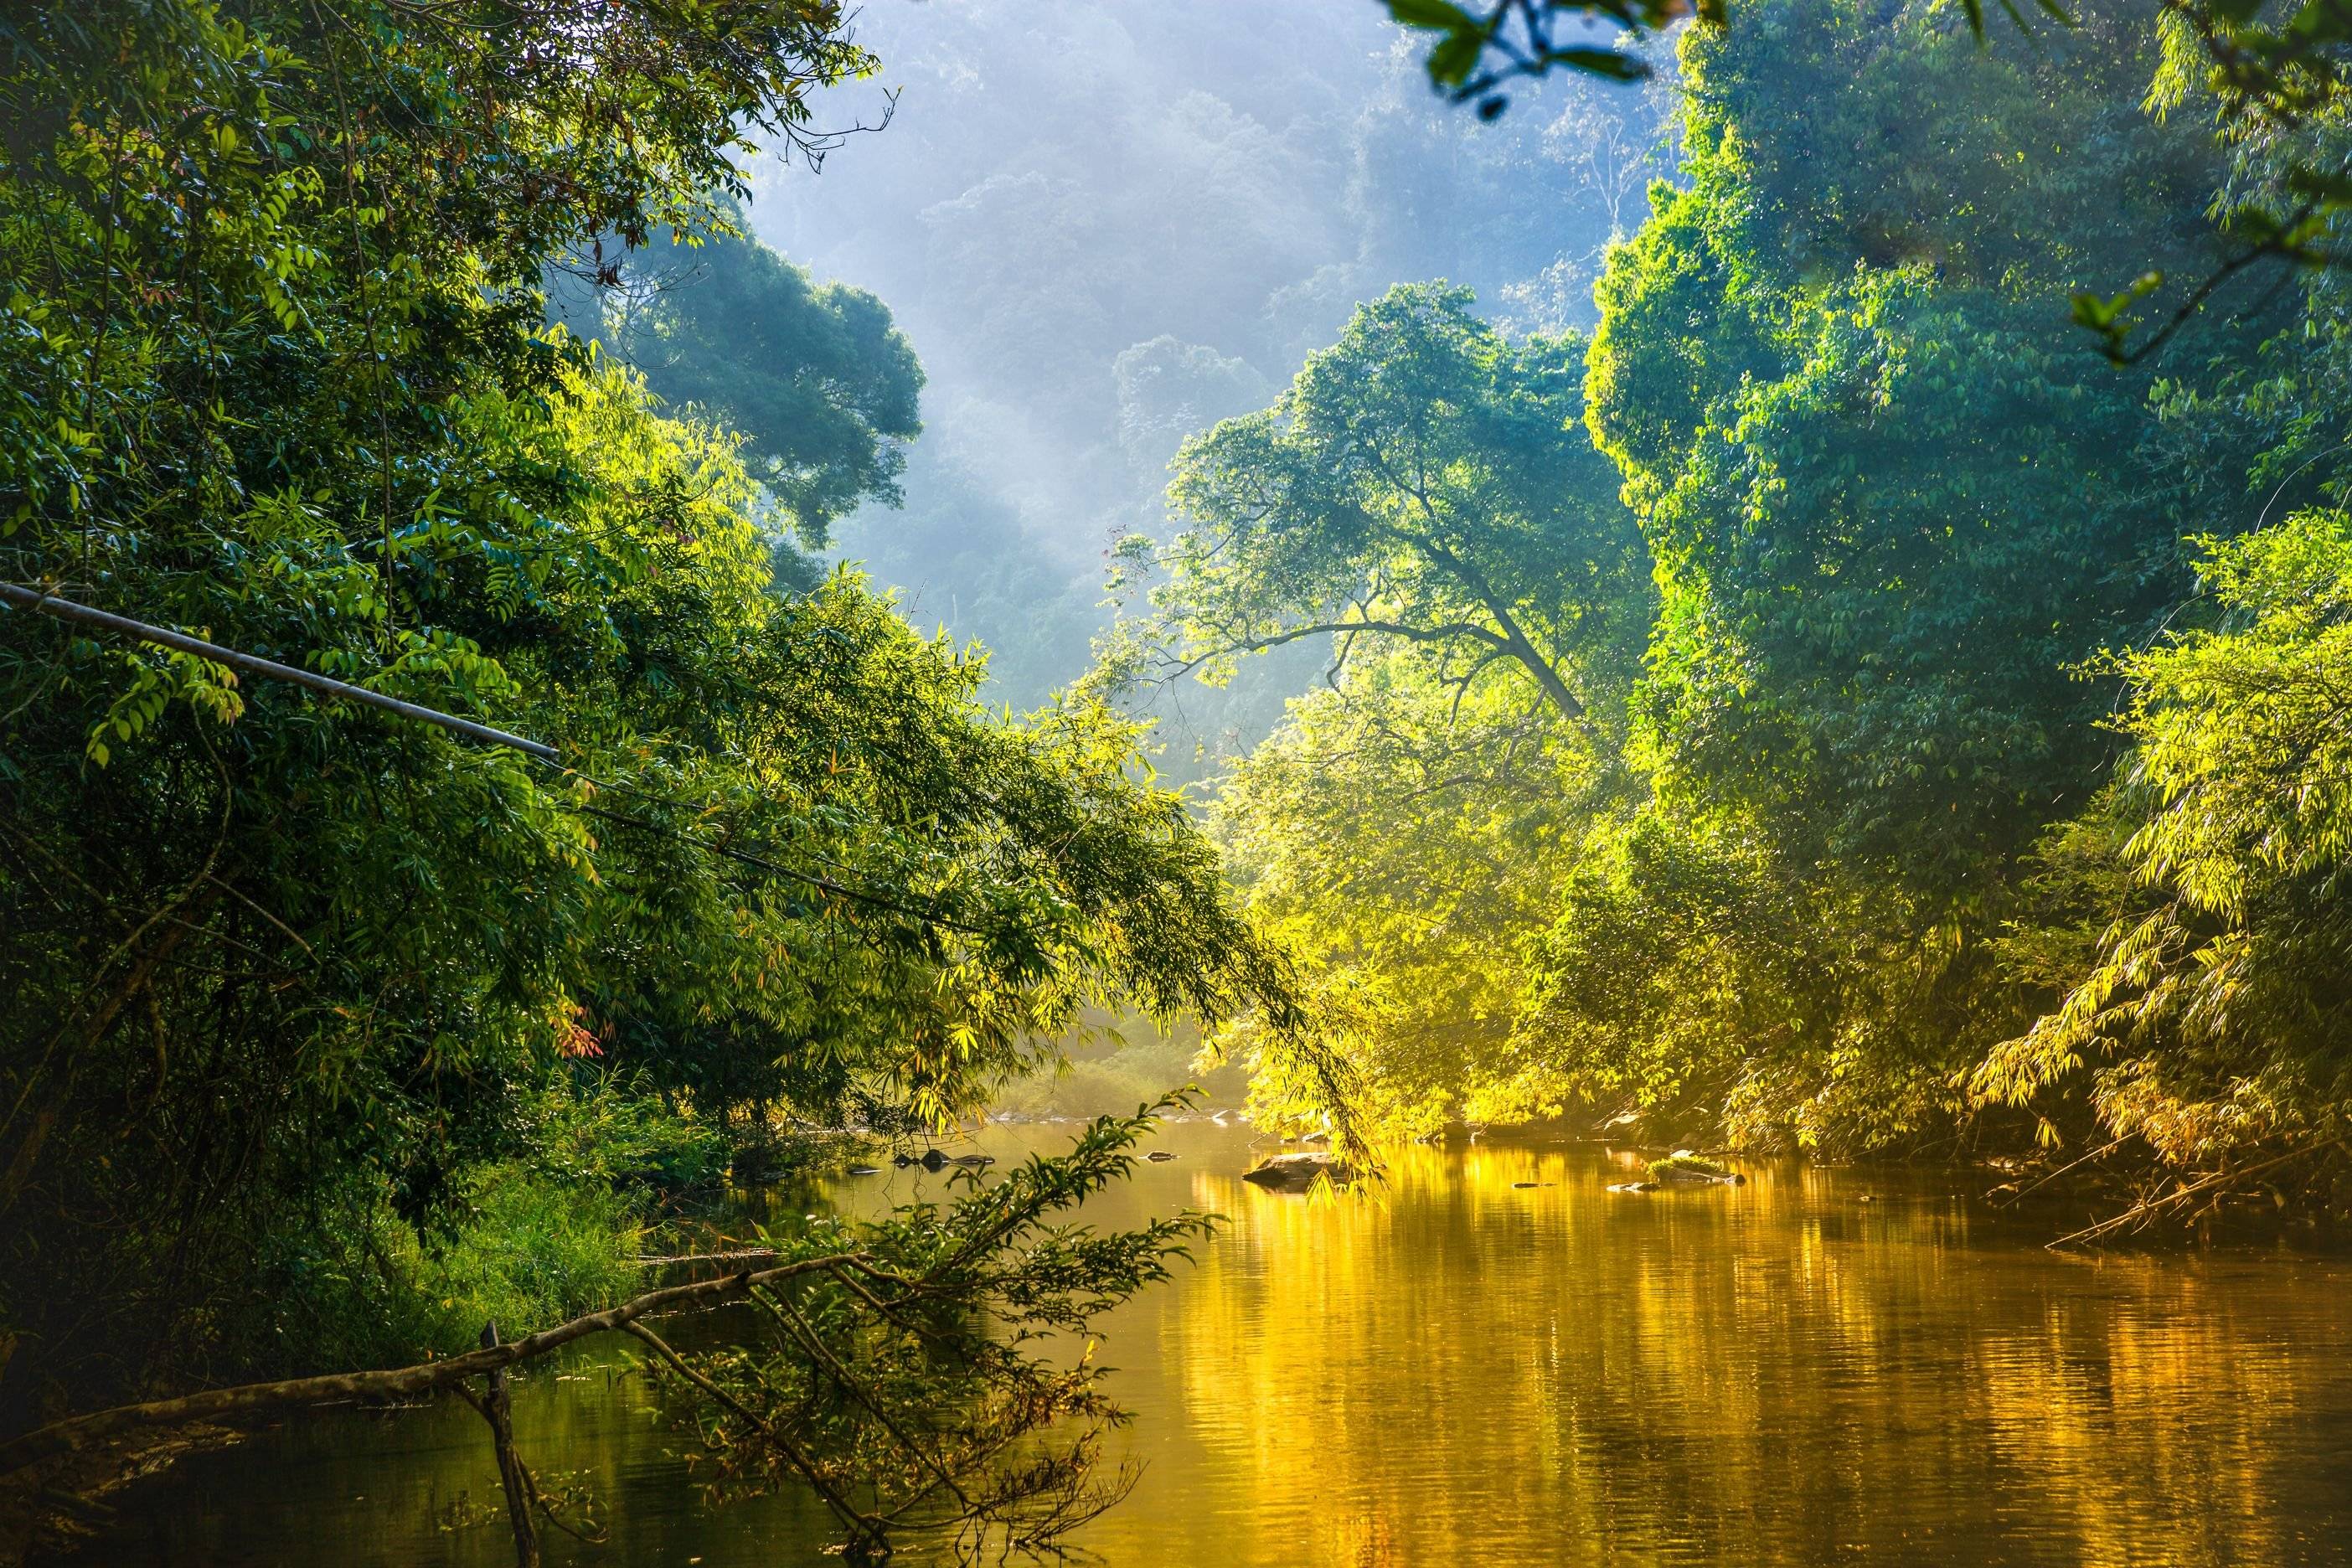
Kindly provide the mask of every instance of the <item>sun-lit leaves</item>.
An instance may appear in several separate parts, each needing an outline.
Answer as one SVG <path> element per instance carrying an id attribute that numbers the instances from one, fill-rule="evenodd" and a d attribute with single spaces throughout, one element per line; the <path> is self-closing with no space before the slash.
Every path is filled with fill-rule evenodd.
<path id="1" fill-rule="evenodd" d="M 1499 675 L 1467 688 L 1444 679 L 1438 660 L 1403 644 L 1354 660 L 1337 682 L 1293 701 L 1286 721 L 1230 774 L 1217 798 L 1212 823 L 1250 911 L 1295 952 L 1315 990 L 1318 1015 L 1344 1028 L 1366 1108 L 1389 1131 L 1420 1135 L 1459 1115 L 1490 1110 L 1522 980 L 1520 940 L 1551 916 L 1551 901 L 1591 820 L 1620 801 L 1630 786 L 1614 753 L 1621 692 L 1612 693 L 1591 726 L 1565 722 L 1526 679 Z M 1264 1085 L 1269 1104 L 1286 1100 L 1282 1085 Z"/>
<path id="2" fill-rule="evenodd" d="M 1223 679 L 1238 658 L 1307 639 L 1329 639 L 1338 662 L 1402 641 L 1430 649 L 1445 679 L 1470 684 L 1501 670 L 1529 683 L 1563 720 L 1582 717 L 1596 689 L 1619 677 L 1639 631 L 1646 594 L 1636 532 L 1580 421 L 1580 340 L 1507 342 L 1471 312 L 1468 292 L 1435 285 L 1401 286 L 1359 310 L 1338 344 L 1314 356 L 1272 409 L 1223 422 L 1179 452 L 1167 498 L 1182 531 L 1163 545 L 1125 541 L 1117 557 L 1129 587 L 1148 586 L 1149 615 L 1129 623 L 1109 657 L 1167 679 L 1191 671 Z"/>
<path id="3" fill-rule="evenodd" d="M 2185 1163 L 2213 1158 L 2284 1133 L 2336 1135 L 2352 1101 L 2352 1012 L 2340 980 L 2352 943 L 2345 896 L 2352 867 L 2352 752 L 2343 672 L 2352 666 L 2352 520 L 2334 510 L 2308 512 L 2230 542 L 2208 541 L 2200 573 L 2217 612 L 2210 624 L 2109 661 L 2130 689 L 2116 723 L 2137 743 L 2128 769 L 2130 797 L 2144 811 L 2119 858 L 2145 890 L 2138 911 L 2120 916 L 2101 939 L 2095 962 L 2036 1027 L 1991 1054 L 1973 1077 L 1973 1092 L 1989 1101 L 2025 1105 L 2096 1064 L 2092 1094 L 2108 1127 Z"/>

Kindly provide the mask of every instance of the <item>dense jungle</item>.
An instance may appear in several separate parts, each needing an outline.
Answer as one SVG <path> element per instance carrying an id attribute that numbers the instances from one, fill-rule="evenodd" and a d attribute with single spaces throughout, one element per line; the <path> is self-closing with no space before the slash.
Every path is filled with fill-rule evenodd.
<path id="1" fill-rule="evenodd" d="M 0 0 L 0 1563 L 982 1562 L 2337 1563 L 2352 1556 L 2352 15 L 2333 0 Z"/>

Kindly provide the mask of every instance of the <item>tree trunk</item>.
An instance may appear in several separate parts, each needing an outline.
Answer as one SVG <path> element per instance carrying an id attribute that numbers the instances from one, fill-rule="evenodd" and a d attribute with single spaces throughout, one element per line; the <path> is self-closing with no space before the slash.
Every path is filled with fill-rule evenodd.
<path id="1" fill-rule="evenodd" d="M 487 1374 L 488 1392 L 480 1406 L 491 1432 L 516 1547 L 518 1568 L 541 1568 L 541 1555 L 532 1514 L 533 1490 L 514 1445 L 510 1416 L 510 1400 L 505 1370 L 497 1368 Z M 495 1321 L 487 1323 L 479 1340 L 484 1350 L 494 1350 L 501 1343 Z"/>

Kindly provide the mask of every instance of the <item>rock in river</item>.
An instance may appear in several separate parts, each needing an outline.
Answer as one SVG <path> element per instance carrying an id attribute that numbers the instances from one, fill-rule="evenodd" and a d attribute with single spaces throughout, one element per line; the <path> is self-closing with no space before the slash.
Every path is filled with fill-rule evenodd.
<path id="1" fill-rule="evenodd" d="M 1283 1190 L 1304 1190 L 1319 1176 L 1329 1174 L 1337 1181 L 1334 1163 L 1328 1154 L 1318 1152 L 1297 1152 L 1273 1155 L 1243 1176 L 1244 1180 L 1266 1187 Z"/>

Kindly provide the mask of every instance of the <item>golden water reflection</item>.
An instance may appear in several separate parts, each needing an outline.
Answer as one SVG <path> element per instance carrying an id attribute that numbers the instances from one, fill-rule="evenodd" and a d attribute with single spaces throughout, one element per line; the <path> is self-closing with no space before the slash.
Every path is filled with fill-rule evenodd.
<path id="1" fill-rule="evenodd" d="M 1179 1155 L 1100 1199 L 1090 1217 L 1112 1225 L 1191 1205 L 1233 1216 L 1197 1266 L 1112 1319 L 1105 1352 L 1139 1420 L 1124 1440 L 1146 1468 L 1138 1491 L 1084 1538 L 1109 1564 L 1200 1568 L 1286 1565 L 1921 1563 L 2276 1565 L 2352 1563 L 2352 1266 L 2266 1253 L 2080 1260 L 2042 1251 L 2034 1222 L 1999 1222 L 1926 1177 L 1759 1166 L 1746 1186 L 1613 1196 L 1607 1157 L 1588 1148 L 1404 1150 L 1377 1201 L 1321 1203 L 1247 1186 L 1248 1131 L 1198 1122 L 1166 1128 L 1157 1145 Z M 151 1490 L 114 1544 L 161 1563 L 471 1565 L 509 1551 L 498 1530 L 436 1528 L 457 1493 L 496 1495 L 480 1439 L 461 1410 L 287 1430 Z M 516 1401 L 523 1438 L 542 1468 L 586 1472 L 612 1499 L 616 1542 L 600 1552 L 555 1542 L 554 1563 L 755 1564 L 814 1562 L 823 1522 L 795 1500 L 701 1511 L 639 1389 L 575 1367 L 570 1382 L 530 1379 Z M 831 1188 L 852 1209 L 904 1199 L 924 1179 L 902 1172 Z M 1066 1129 L 994 1130 L 1000 1154 L 1060 1141 Z"/>
<path id="2" fill-rule="evenodd" d="M 2280 1258 L 2066 1259 L 1987 1228 L 1953 1195 L 1841 1172 L 1756 1169 L 1748 1186 L 1630 1196 L 1607 1194 L 1608 1169 L 1592 1151 L 1487 1148 L 1403 1152 L 1381 1205 L 1316 1205 L 1242 1186 L 1206 1159 L 1186 1183 L 1189 1202 L 1235 1215 L 1234 1232 L 1180 1288 L 1139 1305 L 1110 1346 L 1149 1416 L 1136 1441 L 1150 1479 L 1095 1540 L 1115 1563 L 1267 1563 L 1914 1562 L 2238 1564 L 2352 1561 L 2352 1278 L 2343 1265 Z"/>

